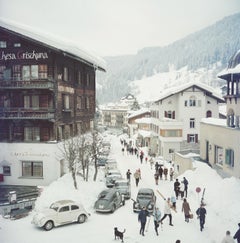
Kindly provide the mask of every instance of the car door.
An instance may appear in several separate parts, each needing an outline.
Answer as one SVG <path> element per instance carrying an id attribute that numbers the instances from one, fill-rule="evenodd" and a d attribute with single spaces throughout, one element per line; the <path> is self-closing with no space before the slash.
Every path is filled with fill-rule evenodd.
<path id="1" fill-rule="evenodd" d="M 63 206 L 59 208 L 57 220 L 58 225 L 59 224 L 65 224 L 69 222 L 71 222 L 71 218 L 70 209 L 69 205 L 65 206 Z"/>
<path id="2" fill-rule="evenodd" d="M 117 190 L 114 195 L 114 198 L 115 204 L 118 208 L 119 207 L 121 206 L 121 199 L 122 201 L 121 195 Z"/>

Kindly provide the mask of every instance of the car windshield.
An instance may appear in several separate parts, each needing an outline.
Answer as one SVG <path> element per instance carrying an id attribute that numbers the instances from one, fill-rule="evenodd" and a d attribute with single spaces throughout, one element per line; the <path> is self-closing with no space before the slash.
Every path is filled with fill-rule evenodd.
<path id="1" fill-rule="evenodd" d="M 128 184 L 125 182 L 116 182 L 115 185 L 117 187 L 128 187 Z"/>
<path id="2" fill-rule="evenodd" d="M 140 198 L 152 198 L 152 194 L 146 193 L 139 193 L 137 197 Z"/>

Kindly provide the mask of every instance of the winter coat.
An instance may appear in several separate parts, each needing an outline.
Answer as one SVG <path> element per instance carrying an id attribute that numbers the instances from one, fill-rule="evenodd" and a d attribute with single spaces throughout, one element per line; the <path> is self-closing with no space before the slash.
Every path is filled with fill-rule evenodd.
<path id="1" fill-rule="evenodd" d="M 235 242 L 233 238 L 231 237 L 233 236 L 227 235 L 223 238 L 223 239 L 221 243 L 234 243 Z"/>
<path id="2" fill-rule="evenodd" d="M 182 207 L 182 213 L 183 211 L 185 215 L 189 215 L 191 211 L 190 207 L 188 202 L 186 201 L 187 202 L 183 202 Z"/>
<path id="3" fill-rule="evenodd" d="M 235 239 L 237 239 L 237 242 L 240 243 L 240 227 L 233 237 Z"/>
<path id="4" fill-rule="evenodd" d="M 161 211 L 158 209 L 156 209 L 153 211 L 154 221 L 160 222 L 161 218 Z"/>
<path id="5" fill-rule="evenodd" d="M 134 174 L 134 178 L 136 179 L 140 179 L 140 174 L 137 170 Z"/>
<path id="6" fill-rule="evenodd" d="M 183 179 L 184 189 L 187 190 L 188 186 L 188 180 L 185 178 Z"/>
<path id="7" fill-rule="evenodd" d="M 168 169 L 166 168 L 165 167 L 163 171 L 164 175 L 167 175 L 168 173 Z"/>
<path id="8" fill-rule="evenodd" d="M 160 165 L 159 170 L 159 174 L 162 175 L 163 173 L 163 169 Z"/>
<path id="9" fill-rule="evenodd" d="M 139 220 L 142 224 L 143 223 L 147 221 L 147 216 L 149 216 L 149 214 L 147 210 L 141 210 L 138 215 L 138 222 Z"/>
<path id="10" fill-rule="evenodd" d="M 180 184 L 179 181 L 175 181 L 174 184 L 174 191 L 179 191 Z"/>
<path id="11" fill-rule="evenodd" d="M 200 218 L 201 219 L 205 219 L 205 217 L 206 213 L 207 213 L 205 208 L 203 207 L 201 207 L 197 209 L 196 213 Z"/>
<path id="12" fill-rule="evenodd" d="M 164 207 L 164 214 L 171 214 L 171 206 L 170 202 L 166 201 Z"/>

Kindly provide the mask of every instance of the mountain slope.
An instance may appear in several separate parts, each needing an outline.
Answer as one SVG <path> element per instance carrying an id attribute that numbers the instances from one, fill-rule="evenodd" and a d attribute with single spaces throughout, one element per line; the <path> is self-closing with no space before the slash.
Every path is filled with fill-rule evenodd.
<path id="1" fill-rule="evenodd" d="M 97 100 L 102 103 L 118 100 L 127 93 L 132 92 L 130 88 L 130 83 L 134 80 L 140 80 L 145 77 L 149 77 L 157 73 L 165 72 L 169 71 L 169 67 L 173 67 L 177 70 L 183 67 L 187 66 L 189 70 L 193 71 L 198 69 L 203 68 L 207 71 L 212 69 L 215 64 L 218 63 L 218 65 L 214 67 L 214 76 L 208 77 L 209 78 L 214 78 L 216 82 L 216 74 L 224 68 L 225 68 L 229 59 L 240 47 L 240 36 L 236 33 L 240 33 L 240 13 L 225 18 L 213 25 L 190 35 L 167 46 L 163 47 L 148 47 L 141 50 L 135 55 L 108 57 L 104 58 L 107 62 L 107 73 L 105 74 L 100 73 L 98 76 Z"/>

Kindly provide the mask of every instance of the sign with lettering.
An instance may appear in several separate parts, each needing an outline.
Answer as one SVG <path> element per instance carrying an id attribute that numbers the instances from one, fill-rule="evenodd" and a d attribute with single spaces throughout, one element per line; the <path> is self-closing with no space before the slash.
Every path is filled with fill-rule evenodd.
<path id="1" fill-rule="evenodd" d="M 34 50 L 32 51 L 20 51 L 16 53 L 10 52 L 1 51 L 0 54 L 0 60 L 5 60 L 3 61 L 10 60 L 33 60 L 44 59 L 48 59 L 48 53 L 46 52 L 37 52 Z"/>

